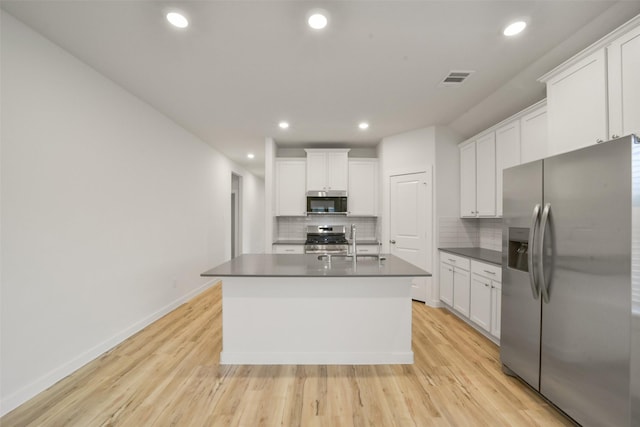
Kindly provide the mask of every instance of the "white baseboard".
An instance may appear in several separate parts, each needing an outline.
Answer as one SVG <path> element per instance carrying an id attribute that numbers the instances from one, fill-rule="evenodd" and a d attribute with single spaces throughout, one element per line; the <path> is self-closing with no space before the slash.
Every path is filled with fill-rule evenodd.
<path id="1" fill-rule="evenodd" d="M 225 365 L 229 364 L 268 365 L 355 365 L 398 364 L 414 364 L 414 355 L 412 351 L 406 352 L 369 352 L 365 353 L 359 352 L 260 352 L 227 352 L 223 351 L 220 355 L 220 364 Z"/>
<path id="2" fill-rule="evenodd" d="M 217 277 L 198 288 L 180 297 L 159 310 L 142 319 L 114 336 L 91 348 L 69 361 L 58 367 L 0 401 L 0 417 L 16 408 L 88 363 L 92 361 L 157 320 L 189 300 L 220 281 Z"/>
<path id="3" fill-rule="evenodd" d="M 438 308 L 445 307 L 445 305 L 439 300 L 426 299 L 428 300 L 424 302 L 426 305 L 433 308 Z"/>

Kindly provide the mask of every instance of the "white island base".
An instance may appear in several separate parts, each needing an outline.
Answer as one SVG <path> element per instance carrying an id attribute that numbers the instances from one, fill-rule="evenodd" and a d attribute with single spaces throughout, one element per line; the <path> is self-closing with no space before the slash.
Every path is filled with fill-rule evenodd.
<path id="1" fill-rule="evenodd" d="M 223 277 L 222 351 L 220 357 L 220 364 L 413 364 L 413 353 L 411 349 L 411 277 L 252 277 Z"/>

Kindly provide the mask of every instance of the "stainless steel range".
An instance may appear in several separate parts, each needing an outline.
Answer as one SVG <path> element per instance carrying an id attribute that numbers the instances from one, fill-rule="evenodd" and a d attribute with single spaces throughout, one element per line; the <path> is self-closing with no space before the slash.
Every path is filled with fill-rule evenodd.
<path id="1" fill-rule="evenodd" d="M 332 254 L 348 254 L 348 242 L 346 238 L 346 227 L 343 225 L 312 225 L 307 227 L 307 236 L 305 244 L 305 253 Z"/>

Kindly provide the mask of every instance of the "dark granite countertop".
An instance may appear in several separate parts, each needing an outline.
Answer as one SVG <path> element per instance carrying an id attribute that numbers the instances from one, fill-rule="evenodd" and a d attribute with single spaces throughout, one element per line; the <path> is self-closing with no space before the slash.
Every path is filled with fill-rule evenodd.
<path id="1" fill-rule="evenodd" d="M 498 265 L 502 265 L 502 252 L 482 248 L 472 247 L 467 247 L 465 248 L 439 248 L 439 250 L 457 255 L 466 257 L 481 261 Z"/>
<path id="2" fill-rule="evenodd" d="M 374 257 L 359 257 L 355 268 L 352 260 L 348 258 L 333 257 L 331 263 L 320 260 L 317 254 L 244 254 L 207 271 L 200 276 L 225 277 L 428 277 L 432 274 L 388 253 L 383 255 L 386 259 L 380 262 Z"/>

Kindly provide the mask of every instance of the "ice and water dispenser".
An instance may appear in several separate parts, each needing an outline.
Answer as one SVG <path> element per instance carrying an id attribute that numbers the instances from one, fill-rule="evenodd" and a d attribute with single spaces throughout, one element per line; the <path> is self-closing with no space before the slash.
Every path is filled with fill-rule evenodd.
<path id="1" fill-rule="evenodd" d="M 528 252 L 529 228 L 517 228 L 513 227 L 508 229 L 508 267 L 514 269 L 526 272 L 529 272 L 528 263 Z"/>

